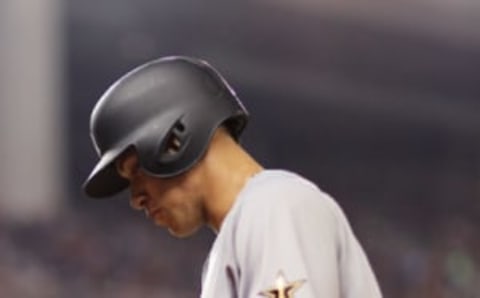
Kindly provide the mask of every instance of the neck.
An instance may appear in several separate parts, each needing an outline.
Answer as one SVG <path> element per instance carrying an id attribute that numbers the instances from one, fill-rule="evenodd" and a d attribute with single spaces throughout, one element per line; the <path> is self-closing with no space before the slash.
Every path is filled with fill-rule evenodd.
<path id="1" fill-rule="evenodd" d="M 205 210 L 208 226 L 216 233 L 218 233 L 225 218 L 235 202 L 238 195 L 250 178 L 262 170 L 262 166 L 255 161 L 248 153 L 233 140 L 230 137 L 219 140 L 213 140 L 205 159 L 208 164 L 208 173 L 206 176 L 207 196 L 205 196 Z"/>

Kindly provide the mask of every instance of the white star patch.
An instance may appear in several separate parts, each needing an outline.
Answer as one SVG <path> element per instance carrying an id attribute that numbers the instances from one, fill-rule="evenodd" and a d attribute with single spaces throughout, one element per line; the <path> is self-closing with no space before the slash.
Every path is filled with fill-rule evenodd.
<path id="1" fill-rule="evenodd" d="M 266 297 L 273 298 L 294 298 L 293 293 L 300 287 L 304 284 L 306 280 L 299 280 L 292 282 L 288 282 L 285 277 L 282 271 L 279 271 L 275 282 L 275 286 L 269 289 L 260 292 L 259 295 Z"/>

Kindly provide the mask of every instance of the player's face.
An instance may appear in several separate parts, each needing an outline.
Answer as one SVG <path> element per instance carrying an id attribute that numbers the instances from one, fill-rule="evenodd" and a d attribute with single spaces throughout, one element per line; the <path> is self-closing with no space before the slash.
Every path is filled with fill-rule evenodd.
<path id="1" fill-rule="evenodd" d="M 191 235 L 201 226 L 205 223 L 205 216 L 203 210 L 203 199 L 201 191 L 201 185 L 200 176 L 194 168 L 181 175 L 171 178 L 160 178 L 152 176 L 143 171 L 139 165 L 138 157 L 134 151 L 129 151 L 116 161 L 117 172 L 124 178 L 129 180 L 131 193 L 130 203 L 132 207 L 137 210 L 144 210 L 148 218 L 151 218 L 155 224 L 168 228 L 169 232 L 178 237 L 183 237 Z"/>

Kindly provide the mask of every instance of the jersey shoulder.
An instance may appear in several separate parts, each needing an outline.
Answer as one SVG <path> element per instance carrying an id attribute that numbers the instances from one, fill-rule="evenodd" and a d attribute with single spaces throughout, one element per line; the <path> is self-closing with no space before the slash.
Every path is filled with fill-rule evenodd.
<path id="1" fill-rule="evenodd" d="M 320 213 L 337 213 L 335 210 L 339 208 L 337 204 L 331 197 L 312 182 L 295 173 L 283 170 L 266 170 L 253 177 L 239 197 L 240 203 L 239 212 L 248 214 L 252 216 L 264 216 L 270 214 L 274 214 L 282 210 L 287 210 L 291 213 L 317 212 L 324 211 Z"/>

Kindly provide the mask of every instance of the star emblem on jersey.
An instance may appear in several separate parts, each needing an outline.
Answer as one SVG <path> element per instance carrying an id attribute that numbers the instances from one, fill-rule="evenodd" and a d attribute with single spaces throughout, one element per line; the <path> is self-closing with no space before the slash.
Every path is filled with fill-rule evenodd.
<path id="1" fill-rule="evenodd" d="M 299 280 L 292 282 L 288 282 L 285 277 L 282 271 L 279 271 L 276 278 L 275 285 L 271 288 L 263 291 L 258 294 L 265 297 L 274 298 L 294 298 L 293 294 L 296 290 L 302 286 L 305 280 Z"/>

